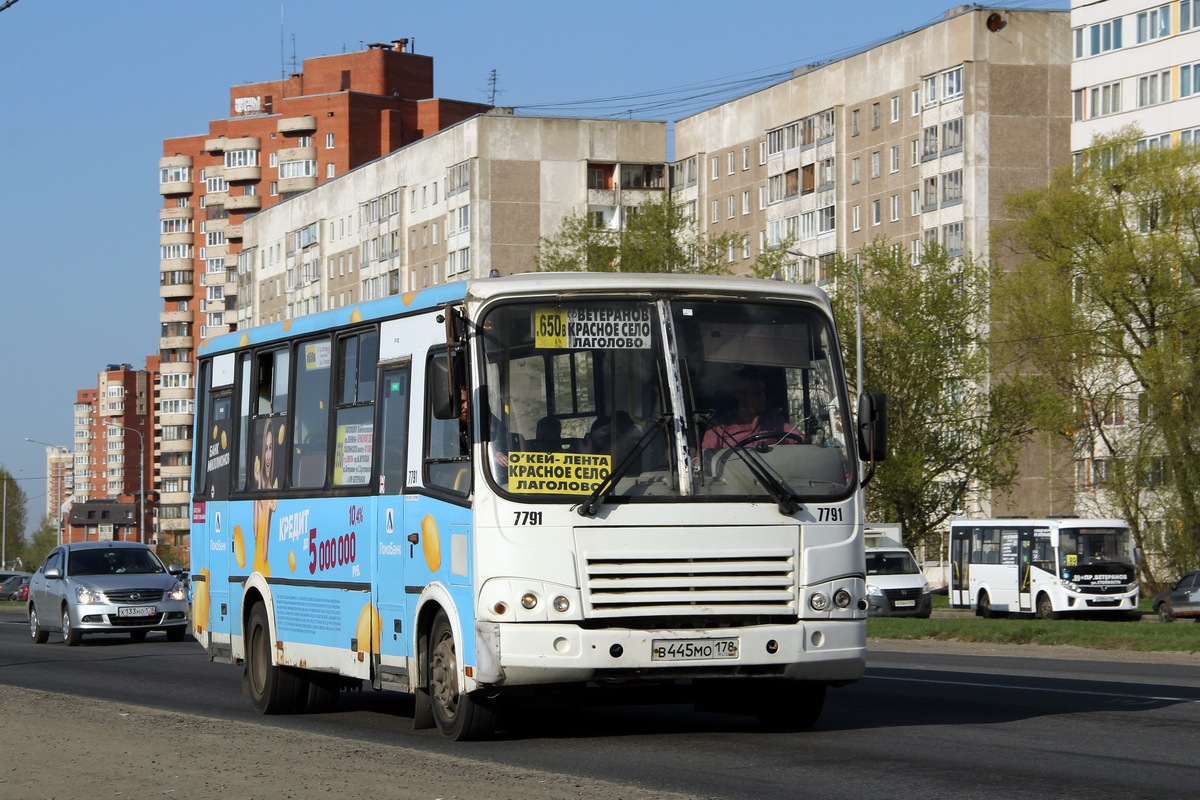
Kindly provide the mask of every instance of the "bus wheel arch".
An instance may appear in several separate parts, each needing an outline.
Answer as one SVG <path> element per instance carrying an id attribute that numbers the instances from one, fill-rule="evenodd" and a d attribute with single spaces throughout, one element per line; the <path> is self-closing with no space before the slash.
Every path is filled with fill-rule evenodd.
<path id="1" fill-rule="evenodd" d="M 990 596 L 986 589 L 981 589 L 977 598 L 976 609 L 977 616 L 987 619 L 991 619 L 996 618 L 996 613 L 992 608 Z"/>
<path id="2" fill-rule="evenodd" d="M 1049 595 L 1045 591 L 1038 593 L 1035 605 L 1035 614 L 1036 618 L 1046 620 L 1056 620 L 1060 618 L 1060 614 L 1054 610 L 1052 601 Z"/>

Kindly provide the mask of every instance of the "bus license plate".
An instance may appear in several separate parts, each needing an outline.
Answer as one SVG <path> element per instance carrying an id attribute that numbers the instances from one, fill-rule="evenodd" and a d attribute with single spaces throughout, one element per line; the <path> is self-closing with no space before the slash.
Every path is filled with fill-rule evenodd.
<path id="1" fill-rule="evenodd" d="M 154 607 L 119 607 L 117 613 L 118 617 L 146 617 L 153 616 L 157 613 Z"/>
<path id="2" fill-rule="evenodd" d="M 723 638 L 721 639 L 708 639 L 652 640 L 652 661 L 687 661 L 737 658 L 739 653 L 739 638 Z"/>

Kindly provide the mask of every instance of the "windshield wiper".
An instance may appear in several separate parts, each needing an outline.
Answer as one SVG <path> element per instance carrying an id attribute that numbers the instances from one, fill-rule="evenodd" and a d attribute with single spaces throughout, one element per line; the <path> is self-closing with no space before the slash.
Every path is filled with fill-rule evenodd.
<path id="1" fill-rule="evenodd" d="M 645 450 L 654 434 L 665 427 L 674 417 L 670 414 L 662 414 L 643 434 L 630 450 L 623 460 L 618 464 L 580 505 L 578 512 L 581 516 L 595 516 L 603 502 L 615 487 L 617 482 L 627 473 L 637 458 Z"/>
<path id="2" fill-rule="evenodd" d="M 756 454 L 731 438 L 728 434 L 717 427 L 711 428 L 723 442 L 729 448 L 745 463 L 754 476 L 776 503 L 781 514 L 791 517 L 800 509 L 800 504 L 795 496 Z"/>

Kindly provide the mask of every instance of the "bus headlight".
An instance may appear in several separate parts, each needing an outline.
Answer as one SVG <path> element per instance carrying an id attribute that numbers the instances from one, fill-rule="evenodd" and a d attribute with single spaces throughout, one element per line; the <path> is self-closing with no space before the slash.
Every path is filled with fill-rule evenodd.
<path id="1" fill-rule="evenodd" d="M 827 611 L 829 607 L 829 597 L 825 594 L 821 592 L 815 592 L 810 598 L 810 606 L 814 611 L 821 612 Z"/>
<path id="2" fill-rule="evenodd" d="M 1071 581 L 1065 580 L 1061 581 L 1062 586 L 1070 591 L 1074 592 L 1078 592 L 1079 588 L 1077 584 Z"/>
<path id="3" fill-rule="evenodd" d="M 844 589 L 838 589 L 834 595 L 834 604 L 839 608 L 845 609 L 851 604 L 852 598 L 849 592 Z"/>

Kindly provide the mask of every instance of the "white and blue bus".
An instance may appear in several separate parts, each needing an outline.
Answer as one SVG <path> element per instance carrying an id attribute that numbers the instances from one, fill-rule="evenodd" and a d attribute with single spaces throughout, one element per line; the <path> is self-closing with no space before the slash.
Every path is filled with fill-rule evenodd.
<path id="1" fill-rule="evenodd" d="M 503 709 L 550 688 L 653 684 L 690 694 L 698 705 L 759 715 L 766 724 L 808 727 L 819 715 L 827 687 L 853 682 L 864 673 L 866 616 L 862 487 L 887 447 L 884 396 L 860 397 L 855 428 L 828 299 L 819 289 L 780 282 L 688 276 L 545 273 L 452 283 L 216 337 L 199 348 L 192 541 L 195 635 L 215 661 L 243 665 L 245 691 L 263 714 L 300 711 L 328 704 L 349 684 L 414 693 L 415 723 L 463 740 L 493 733 Z"/>
<path id="2" fill-rule="evenodd" d="M 1126 616 L 1136 611 L 1140 592 L 1135 570 L 1140 555 L 1127 524 L 1117 519 L 1054 518 L 1046 519 L 1002 518 L 994 519 L 957 519 L 951 521 L 949 553 L 949 601 L 952 608 L 970 608 L 983 617 L 1005 616 L 1009 613 L 1031 613 L 1042 619 L 1056 619 L 1063 615 L 1096 614 Z"/>

